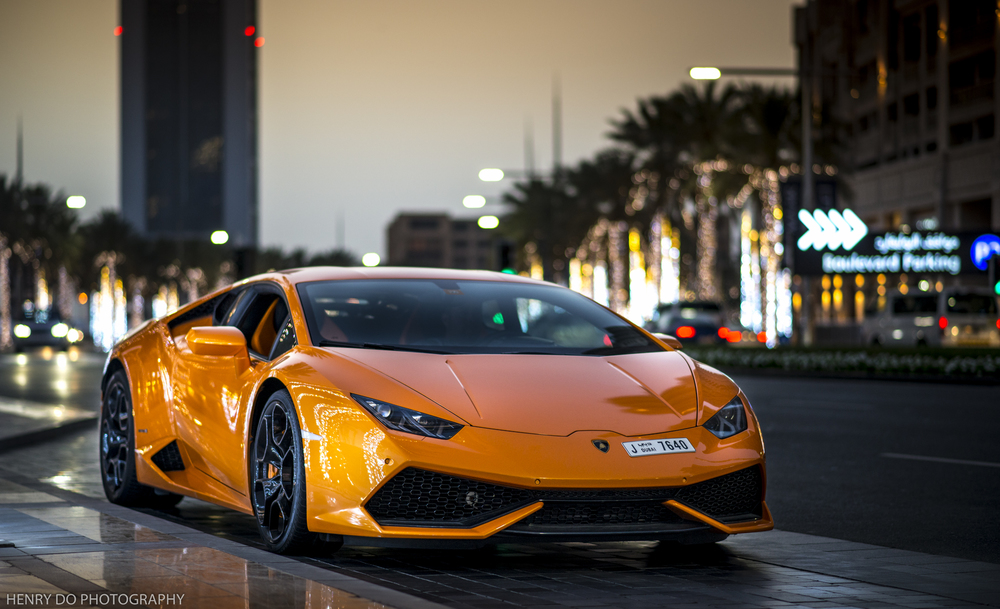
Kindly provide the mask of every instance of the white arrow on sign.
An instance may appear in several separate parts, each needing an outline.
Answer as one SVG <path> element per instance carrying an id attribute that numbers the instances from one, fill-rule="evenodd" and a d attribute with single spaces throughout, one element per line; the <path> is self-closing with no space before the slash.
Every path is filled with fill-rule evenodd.
<path id="1" fill-rule="evenodd" d="M 805 251 L 811 247 L 817 251 L 821 250 L 827 247 L 833 251 L 842 247 L 846 250 L 852 250 L 860 240 L 868 234 L 867 226 L 851 209 L 845 209 L 842 213 L 836 210 L 825 212 L 821 210 L 816 210 L 811 213 L 805 210 L 799 210 L 798 217 L 807 230 L 799 239 L 797 243 L 800 250 Z"/>

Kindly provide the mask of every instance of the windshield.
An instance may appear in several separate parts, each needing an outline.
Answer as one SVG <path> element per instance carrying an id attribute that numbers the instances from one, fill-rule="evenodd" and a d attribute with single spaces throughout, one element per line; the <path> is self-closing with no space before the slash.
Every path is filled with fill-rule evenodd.
<path id="1" fill-rule="evenodd" d="M 997 314 L 997 307 L 995 298 L 989 295 L 977 294 L 956 294 L 948 298 L 948 313 L 983 315 L 992 316 Z"/>
<path id="2" fill-rule="evenodd" d="M 511 282 L 477 281 L 408 280 L 354 280 L 301 283 L 298 288 L 313 341 L 316 345 L 396 349 L 445 353 L 534 353 L 576 355 L 609 355 L 664 350 L 622 319 L 583 296 L 564 288 Z"/>

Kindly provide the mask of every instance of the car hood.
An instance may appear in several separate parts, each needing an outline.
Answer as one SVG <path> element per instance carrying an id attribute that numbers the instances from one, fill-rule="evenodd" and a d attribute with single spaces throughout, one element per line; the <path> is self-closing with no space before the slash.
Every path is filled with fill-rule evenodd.
<path id="1" fill-rule="evenodd" d="M 370 367 L 430 399 L 472 426 L 523 433 L 562 436 L 585 430 L 615 432 L 627 436 L 653 434 L 696 426 L 698 403 L 691 368 L 683 356 L 675 352 L 658 352 L 604 357 L 541 355 L 439 355 L 355 349 L 338 349 L 338 353 Z"/>

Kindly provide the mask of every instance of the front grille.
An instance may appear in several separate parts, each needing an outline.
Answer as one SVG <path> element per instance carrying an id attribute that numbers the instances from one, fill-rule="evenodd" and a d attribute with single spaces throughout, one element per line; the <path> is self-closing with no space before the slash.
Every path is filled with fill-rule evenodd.
<path id="1" fill-rule="evenodd" d="M 759 466 L 754 466 L 680 489 L 674 499 L 717 519 L 752 514 L 759 516 L 761 507 L 763 483 Z"/>
<path id="2" fill-rule="evenodd" d="M 637 526 L 655 524 L 680 522 L 681 518 L 661 503 L 656 501 L 569 502 L 552 501 L 544 503 L 544 507 L 516 525 L 518 529 L 533 529 L 554 527 L 574 529 L 578 527 Z"/>
<path id="3" fill-rule="evenodd" d="M 517 529 L 592 527 L 624 525 L 639 526 L 682 522 L 681 518 L 662 503 L 670 499 L 676 499 L 715 518 L 760 514 L 762 482 L 759 466 L 749 468 L 686 487 L 672 487 L 625 489 L 521 489 L 471 480 L 414 468 L 406 468 L 387 482 L 364 507 L 383 526 L 408 526 L 473 527 L 537 501 L 545 502 L 543 508 L 515 525 Z"/>
<path id="4" fill-rule="evenodd" d="M 407 468 L 386 483 L 365 506 L 369 513 L 382 525 L 395 525 L 412 526 L 417 525 L 470 527 L 475 526 L 533 501 L 533 493 L 529 491 L 481 482 L 413 468 Z"/>

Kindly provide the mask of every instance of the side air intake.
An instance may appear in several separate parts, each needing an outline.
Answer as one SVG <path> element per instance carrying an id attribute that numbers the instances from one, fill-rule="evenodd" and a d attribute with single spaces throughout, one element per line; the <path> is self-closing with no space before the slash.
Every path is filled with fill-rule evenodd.
<path id="1" fill-rule="evenodd" d="M 176 439 L 168 444 L 154 455 L 151 459 L 153 463 L 163 472 L 178 471 L 185 469 L 185 465 L 181 456 Z"/>

